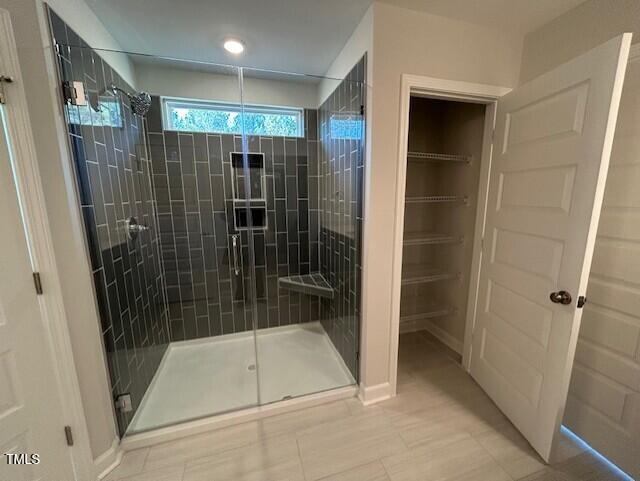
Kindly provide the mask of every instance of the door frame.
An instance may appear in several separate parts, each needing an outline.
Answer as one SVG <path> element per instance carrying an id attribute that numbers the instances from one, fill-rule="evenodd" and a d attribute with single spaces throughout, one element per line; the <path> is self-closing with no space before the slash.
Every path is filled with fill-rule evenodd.
<path id="1" fill-rule="evenodd" d="M 60 284 L 60 277 L 56 265 L 45 202 L 26 97 L 9 11 L 0 8 L 0 57 L 5 64 L 0 63 L 1 73 L 14 78 L 11 84 L 4 83 L 6 98 L 4 108 L 8 121 L 8 133 L 12 149 L 18 160 L 15 165 L 17 190 L 24 217 L 26 234 L 34 270 L 43 274 L 46 291 L 37 297 L 44 324 L 47 341 L 51 347 L 53 367 L 64 418 L 60 421 L 61 439 L 63 443 L 62 430 L 66 424 L 73 427 L 74 445 L 70 448 L 70 456 L 77 479 L 94 479 L 96 475 L 89 441 L 89 437 L 73 355 Z"/>
<path id="2" fill-rule="evenodd" d="M 508 87 L 459 81 L 409 74 L 402 74 L 401 81 L 398 156 L 398 173 L 396 181 L 396 217 L 395 215 L 392 279 L 392 294 L 389 378 L 392 396 L 395 396 L 397 389 L 397 374 L 400 322 L 401 285 L 407 164 L 410 97 L 415 95 L 446 100 L 463 101 L 487 105 L 485 116 L 478 196 L 469 289 L 468 295 L 464 342 L 462 347 L 458 341 L 441 331 L 437 337 L 449 347 L 462 355 L 462 365 L 468 372 L 470 367 L 471 340 L 475 318 L 479 280 L 480 264 L 486 212 L 486 206 L 491 162 L 493 133 L 495 126 L 497 100 L 512 90 Z"/>

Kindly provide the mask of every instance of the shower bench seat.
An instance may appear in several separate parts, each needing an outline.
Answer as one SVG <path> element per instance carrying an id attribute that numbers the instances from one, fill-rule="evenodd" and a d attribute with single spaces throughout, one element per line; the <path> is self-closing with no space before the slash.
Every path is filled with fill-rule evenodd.
<path id="1" fill-rule="evenodd" d="M 278 284 L 280 289 L 292 291 L 332 299 L 334 298 L 334 290 L 326 279 L 319 273 L 311 273 L 304 275 L 296 275 L 278 278 Z"/>

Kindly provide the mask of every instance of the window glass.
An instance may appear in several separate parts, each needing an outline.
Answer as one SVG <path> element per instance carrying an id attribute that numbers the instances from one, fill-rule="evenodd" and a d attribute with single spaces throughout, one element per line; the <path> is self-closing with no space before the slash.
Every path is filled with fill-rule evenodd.
<path id="1" fill-rule="evenodd" d="M 240 105 L 234 104 L 164 99 L 164 114 L 165 128 L 169 130 L 237 134 L 242 134 L 242 110 Z M 247 105 L 244 110 L 245 132 L 250 135 L 303 137 L 303 109 Z"/>
<path id="2" fill-rule="evenodd" d="M 66 105 L 65 108 L 67 112 L 68 122 L 72 124 L 115 127 L 119 128 L 123 126 L 122 115 L 119 101 L 115 99 L 110 99 L 100 98 L 97 104 L 97 108 L 93 108 L 90 104 L 76 106 L 72 105 Z"/>
<path id="3" fill-rule="evenodd" d="M 353 114 L 333 114 L 330 118 L 330 134 L 332 139 L 354 139 L 358 140 L 363 138 L 363 121 L 362 116 Z"/>

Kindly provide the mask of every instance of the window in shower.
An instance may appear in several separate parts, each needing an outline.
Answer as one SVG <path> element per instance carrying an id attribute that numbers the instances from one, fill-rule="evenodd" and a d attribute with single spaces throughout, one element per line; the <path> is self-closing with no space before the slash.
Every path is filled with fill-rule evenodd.
<path id="1" fill-rule="evenodd" d="M 87 126 L 96 126 L 120 128 L 123 126 L 122 113 L 120 106 L 120 102 L 114 98 L 105 99 L 94 95 L 97 102 L 93 106 L 89 104 L 83 105 L 65 105 L 69 123 Z"/>
<path id="2" fill-rule="evenodd" d="M 329 121 L 330 125 L 330 137 L 333 139 L 354 140 L 358 140 L 362 138 L 364 133 L 363 128 L 364 123 L 362 114 L 358 113 L 341 113 L 337 114 L 332 114 Z"/>
<path id="3" fill-rule="evenodd" d="M 230 134 L 242 134 L 242 108 L 240 104 L 217 102 L 196 101 L 164 98 L 163 102 L 164 118 L 165 125 L 168 130 Z M 244 127 L 247 135 L 302 137 L 304 132 L 303 117 L 303 110 L 299 108 L 292 108 L 251 105 L 244 105 Z"/>

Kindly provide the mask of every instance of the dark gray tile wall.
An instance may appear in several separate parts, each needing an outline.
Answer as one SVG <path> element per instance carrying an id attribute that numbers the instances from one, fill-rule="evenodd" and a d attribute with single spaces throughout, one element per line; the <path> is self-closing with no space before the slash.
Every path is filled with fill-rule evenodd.
<path id="1" fill-rule="evenodd" d="M 118 413 L 117 419 L 120 435 L 124 433 L 156 371 L 169 341 L 168 311 L 164 293 L 158 233 L 143 119 L 132 114 L 127 103 L 121 103 L 122 127 L 108 127 L 98 120 L 99 115 L 91 115 L 91 121 L 78 121 L 78 106 L 66 106 L 69 140 L 72 148 L 80 203 L 93 273 L 93 279 L 100 316 L 113 396 L 131 392 L 134 411 L 126 414 Z M 112 83 L 129 92 L 133 91 L 109 65 L 54 13 L 50 11 L 52 31 L 56 43 L 62 80 L 83 82 L 89 94 L 96 96 Z M 123 221 L 132 216 L 151 228 L 134 241 L 127 239 Z"/>
<path id="2" fill-rule="evenodd" d="M 321 299 L 321 314 L 322 324 L 356 380 L 358 376 L 359 353 L 362 255 L 363 194 L 365 134 L 363 110 L 366 103 L 366 58 L 363 57 L 319 109 L 320 142 L 319 147 L 320 182 L 320 272 L 336 291 L 334 299 Z M 361 123 L 359 133 L 348 138 L 333 138 L 331 122 L 348 119 Z"/>
<path id="3" fill-rule="evenodd" d="M 153 181 L 157 203 L 162 256 L 166 280 L 172 341 L 235 333 L 253 329 L 249 263 L 249 239 L 246 230 L 237 231 L 234 226 L 231 152 L 242 152 L 241 136 L 180 132 L 163 130 L 160 98 L 154 97 L 148 117 L 150 155 L 153 167 Z M 264 174 L 266 188 L 267 228 L 253 230 L 258 328 L 273 327 L 316 320 L 319 316 L 319 301 L 316 297 L 278 290 L 278 277 L 319 271 L 318 239 L 317 110 L 305 110 L 305 127 L 312 126 L 301 138 L 249 136 L 248 151 L 264 153 Z M 242 247 L 241 271 L 238 276 L 234 273 L 231 247 L 233 234 L 239 234 Z M 251 168 L 252 176 L 260 171 Z"/>

